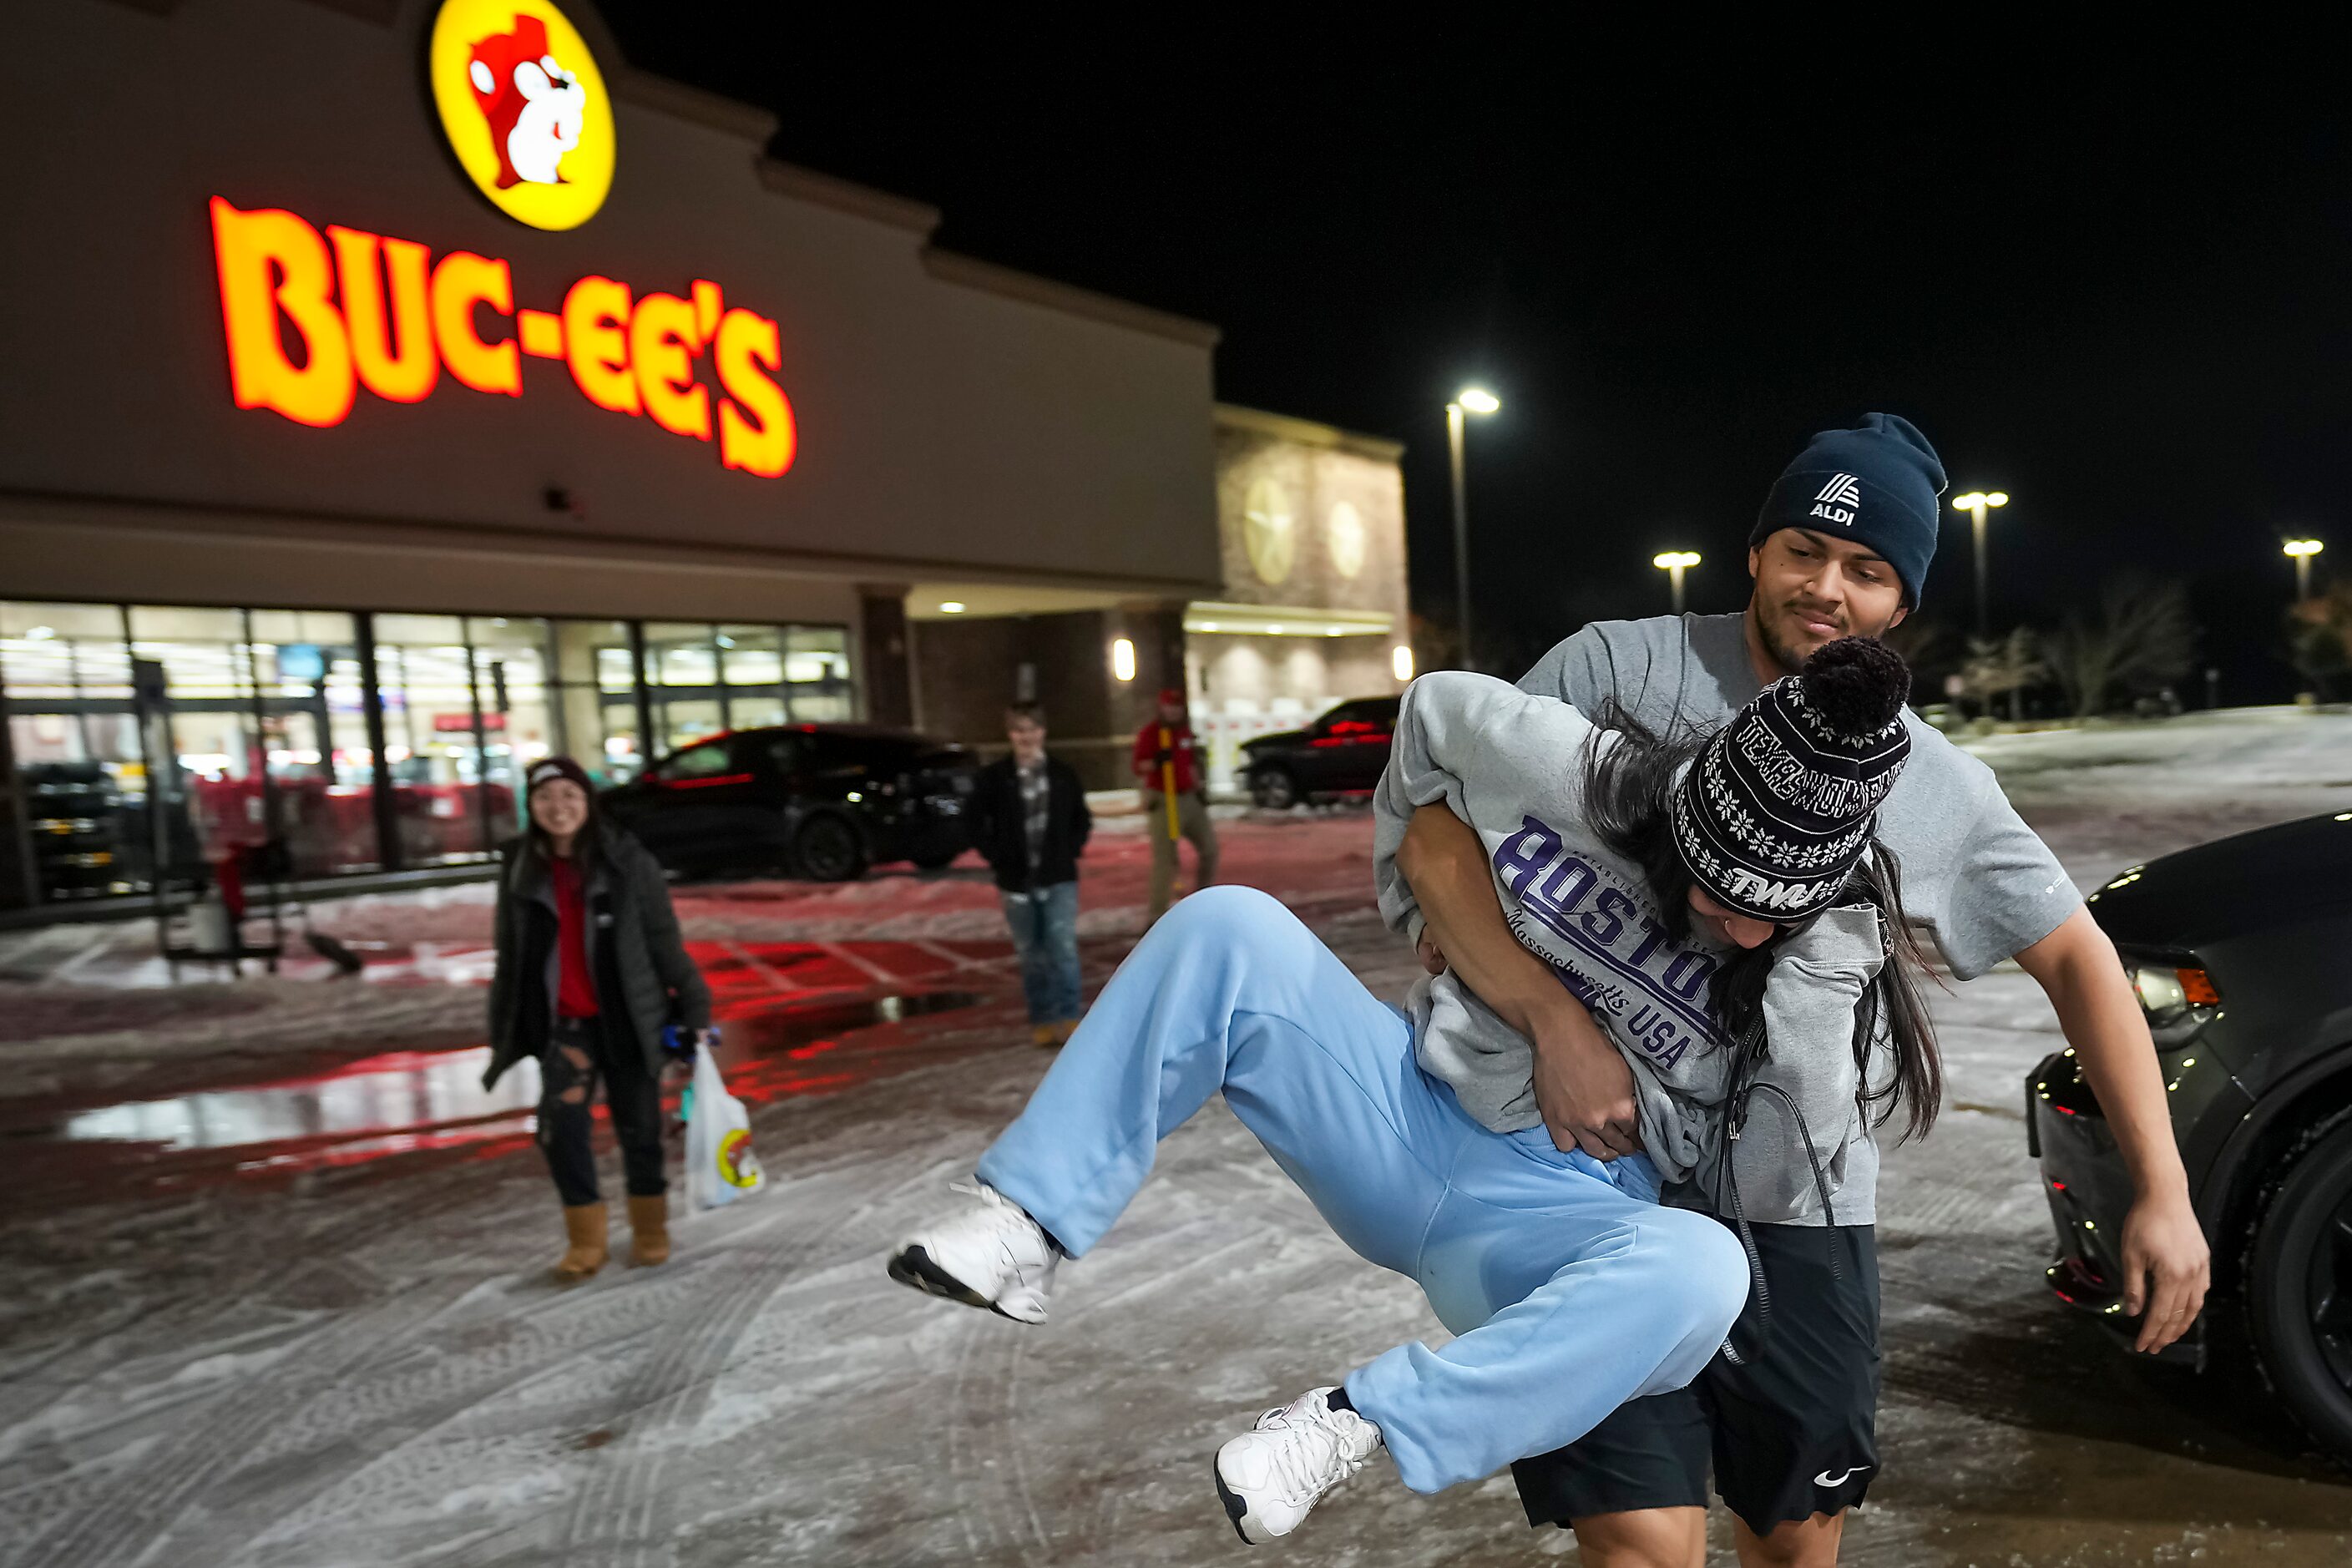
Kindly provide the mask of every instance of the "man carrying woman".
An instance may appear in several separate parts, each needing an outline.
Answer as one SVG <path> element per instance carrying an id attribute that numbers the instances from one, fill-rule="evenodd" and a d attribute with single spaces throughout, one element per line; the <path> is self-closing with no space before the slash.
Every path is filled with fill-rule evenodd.
<path id="1" fill-rule="evenodd" d="M 1750 1228 L 1771 1302 L 1752 1299 L 1731 1349 L 1686 1388 L 1628 1403 L 1578 1442 L 1514 1467 L 1530 1522 L 1573 1527 L 1584 1562 L 1598 1568 L 1696 1568 L 1705 1558 L 1707 1474 L 1735 1516 L 1738 1550 L 1746 1565 L 1834 1563 L 1845 1510 L 1859 1504 L 1879 1468 L 1874 1432 L 1879 1371 L 1873 1114 L 1852 1150 L 1838 1201 Z M 1906 713 L 1912 760 L 1878 816 L 1877 835 L 1901 869 L 1904 902 L 1963 981 L 2011 956 L 2045 991 L 2123 1149 L 2138 1193 L 2124 1237 L 2126 1310 L 2141 1319 L 2137 1346 L 2151 1353 L 2185 1333 L 2201 1306 L 2209 1277 L 2207 1246 L 2190 1206 L 2153 1045 L 2116 953 L 2055 859 L 2008 804 L 1991 771 Z M 1591 624 L 1553 649 L 1519 684 L 1528 693 L 1625 717 L 1646 732 L 1682 735 L 1723 724 L 1837 637 L 1879 637 L 1916 608 L 1937 540 L 1944 469 L 1926 437 L 1902 418 L 1878 414 L 1816 436 L 1771 487 L 1748 541 L 1753 595 L 1744 613 Z M 1563 990 L 1506 927 L 1481 847 L 1448 811 L 1417 811 L 1399 860 L 1410 890 L 1391 899 L 1433 973 L 1451 966 L 1533 1047 L 1532 1099 L 1553 1142 L 1613 1162 L 1648 1143 L 1641 1084 L 1597 1009 Z M 1730 1193 L 1705 1171 L 1669 1199 L 1730 1218 Z M 1785 1130 L 1754 1121 L 1738 1145 L 1743 1176 L 1767 1137 L 1795 1175 Z M 1935 1094 L 1911 1099 L 1909 1127 L 1922 1130 Z"/>
<path id="2" fill-rule="evenodd" d="M 1084 1255 L 1109 1228 L 1150 1173 L 1157 1142 L 1219 1092 L 1354 1251 L 1416 1280 L 1454 1340 L 1438 1351 L 1409 1343 L 1266 1413 L 1218 1452 L 1215 1488 L 1238 1532 L 1254 1542 L 1288 1534 L 1328 1490 L 1386 1447 L 1411 1489 L 1431 1492 L 1575 1440 L 1623 1402 L 1684 1386 L 1715 1354 L 1747 1299 L 1750 1263 L 1731 1229 L 1657 1202 L 1661 1180 L 1687 1180 L 1713 1157 L 1726 1104 L 1761 1095 L 1813 1138 L 1820 1158 L 1803 1191 L 1832 1202 L 1867 1103 L 1933 1090 L 1934 1056 L 1906 966 L 1899 884 L 1872 856 L 1874 814 L 1909 751 L 1899 714 L 1908 676 L 1883 648 L 1856 640 L 1827 648 L 1706 743 L 1601 730 L 1574 708 L 1469 674 L 1426 677 L 1408 692 L 1377 807 L 1383 908 L 1401 922 L 1411 909 L 1392 866 L 1417 806 L 1446 809 L 1476 835 L 1507 927 L 1554 989 L 1573 988 L 1636 1079 L 1644 1155 L 1607 1162 L 1556 1145 L 1538 1111 L 1524 1013 L 1448 975 L 1423 982 L 1404 1012 L 1381 1004 L 1278 902 L 1245 889 L 1197 894 L 1155 927 L 1113 978 L 1024 1112 L 980 1162 L 970 1205 L 903 1240 L 888 1265 L 899 1281 L 1029 1323 L 1044 1321 L 1058 1261 Z"/>

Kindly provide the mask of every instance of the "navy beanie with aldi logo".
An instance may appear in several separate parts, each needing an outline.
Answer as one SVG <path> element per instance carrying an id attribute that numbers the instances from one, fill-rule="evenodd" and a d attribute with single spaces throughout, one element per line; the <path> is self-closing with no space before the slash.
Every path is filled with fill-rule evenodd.
<path id="1" fill-rule="evenodd" d="M 1774 483 L 1749 540 L 1751 548 L 1780 529 L 1795 527 L 1861 543 L 1887 561 L 1903 586 L 1906 605 L 1916 608 L 1936 546 L 1940 521 L 1939 499 L 1948 483 L 1942 463 L 1929 442 L 1914 426 L 1900 416 L 1873 412 L 1853 427 L 1818 432 Z"/>

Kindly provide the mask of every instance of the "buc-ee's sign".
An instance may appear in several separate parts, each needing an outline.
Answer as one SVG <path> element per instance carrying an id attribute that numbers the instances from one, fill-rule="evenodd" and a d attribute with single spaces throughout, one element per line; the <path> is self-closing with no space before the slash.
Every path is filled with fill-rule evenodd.
<path id="1" fill-rule="evenodd" d="M 444 375 L 478 393 L 521 396 L 524 357 L 562 362 L 578 391 L 599 408 L 649 418 L 665 431 L 716 444 L 724 467 L 769 478 L 785 473 L 796 454 L 793 406 L 780 383 L 782 336 L 777 321 L 727 301 L 719 283 L 696 279 L 685 293 L 635 294 L 627 284 L 596 274 L 577 279 L 553 310 L 517 308 L 507 262 L 333 224 L 321 230 L 291 211 L 240 208 L 215 195 L 209 208 L 234 402 L 321 428 L 347 419 L 361 388 L 387 402 L 415 404 L 432 395 Z M 428 69 L 445 132 L 460 164 L 485 196 L 517 220 L 549 230 L 583 224 L 604 201 L 614 169 L 614 121 L 602 79 L 576 30 L 545 0 L 446 0 L 433 30 Z"/>

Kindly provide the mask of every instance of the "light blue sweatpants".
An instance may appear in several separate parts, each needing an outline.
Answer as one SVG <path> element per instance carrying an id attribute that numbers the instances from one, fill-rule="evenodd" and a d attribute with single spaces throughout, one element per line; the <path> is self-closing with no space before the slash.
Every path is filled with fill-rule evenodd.
<path id="1" fill-rule="evenodd" d="M 1115 974 L 1023 1112 L 980 1162 L 979 1178 L 1023 1206 L 1076 1258 L 1100 1240 L 1149 1175 L 1158 1142 L 1218 1092 L 1356 1253 L 1416 1280 L 1454 1341 L 1435 1352 L 1417 1342 L 1391 1349 L 1345 1379 L 1349 1402 L 1378 1426 L 1407 1486 L 1431 1493 L 1574 1441 L 1626 1400 L 1683 1386 L 1705 1367 L 1744 1304 L 1748 1280 L 1744 1254 L 1731 1233 L 1706 1216 L 1656 1205 L 1654 1174 L 1645 1159 L 1606 1164 L 1555 1149 L 1544 1130 L 1498 1135 L 1472 1121 L 1449 1089 L 1416 1066 L 1408 1020 L 1375 998 L 1281 903 L 1256 890 L 1225 886 L 1192 894 L 1157 923 Z"/>

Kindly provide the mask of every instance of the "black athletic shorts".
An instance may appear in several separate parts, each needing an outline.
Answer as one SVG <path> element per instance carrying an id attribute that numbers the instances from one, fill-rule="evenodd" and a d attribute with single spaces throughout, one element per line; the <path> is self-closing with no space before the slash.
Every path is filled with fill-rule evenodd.
<path id="1" fill-rule="evenodd" d="M 1576 1518 L 1656 1508 L 1706 1505 L 1710 1458 L 1717 1493 L 1751 1531 L 1763 1535 L 1780 1524 L 1860 1505 L 1878 1466 L 1874 1420 L 1880 1389 L 1879 1280 L 1872 1226 L 1752 1226 L 1770 1300 L 1769 1318 L 1754 1288 L 1731 1340 L 1748 1364 L 1737 1366 L 1718 1352 L 1694 1383 L 1680 1390 L 1630 1401 L 1573 1445 L 1517 1463 L 1513 1470 L 1530 1524 L 1568 1526 Z"/>

